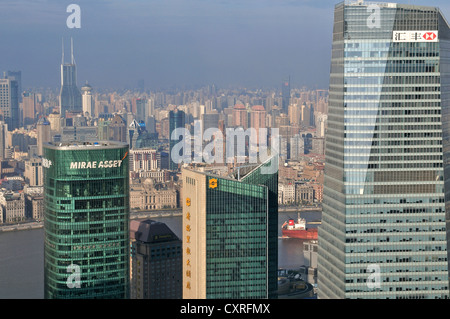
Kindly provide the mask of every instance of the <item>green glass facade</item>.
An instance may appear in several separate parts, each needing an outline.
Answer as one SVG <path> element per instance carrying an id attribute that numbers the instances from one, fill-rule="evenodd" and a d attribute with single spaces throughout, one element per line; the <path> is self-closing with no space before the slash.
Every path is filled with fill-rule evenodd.
<path id="1" fill-rule="evenodd" d="M 322 224 L 319 230 L 318 280 L 319 298 L 356 298 L 431 299 L 448 297 L 448 269 L 444 190 L 444 170 L 446 141 L 448 136 L 448 100 L 449 62 L 449 26 L 438 8 L 384 3 L 347 1 L 337 5 L 335 9 L 331 68 L 323 209 Z M 428 39 L 427 33 L 435 35 Z"/>
<path id="2" fill-rule="evenodd" d="M 217 188 L 206 188 L 206 236 L 207 240 L 206 251 L 206 299 L 217 299 L 230 298 L 234 299 L 249 298 L 267 298 L 267 273 L 268 263 L 267 245 L 268 231 L 268 209 L 267 202 L 268 194 L 267 187 L 207 176 L 207 185 L 212 178 L 217 180 Z"/>
<path id="3" fill-rule="evenodd" d="M 44 294 L 47 299 L 105 298 L 112 299 L 129 299 L 130 268 L 129 215 L 129 181 L 128 144 L 116 142 L 100 142 L 95 144 L 81 144 L 63 145 L 45 144 L 43 162 L 44 170 L 45 239 L 44 256 L 45 270 L 44 279 Z"/>
<path id="4" fill-rule="evenodd" d="M 278 259 L 278 172 L 266 173 L 262 169 L 268 170 L 270 166 L 278 168 L 278 156 L 273 156 L 267 162 L 247 169 L 248 173 L 241 172 L 238 180 L 218 179 L 218 188 L 207 188 L 207 258 L 207 298 L 277 298 L 278 283 L 277 279 Z M 217 177 L 207 176 L 207 186 L 210 180 Z"/>
<path id="5" fill-rule="evenodd" d="M 276 299 L 278 295 L 277 293 L 278 287 L 278 205 L 278 156 L 272 156 L 269 160 L 262 164 L 248 174 L 242 177 L 241 181 L 245 183 L 256 185 L 264 185 L 268 190 L 268 217 L 267 221 L 268 225 L 268 241 L 267 245 L 268 255 L 268 299 Z M 271 172 L 269 171 L 276 167 L 276 172 Z"/>
<path id="6" fill-rule="evenodd" d="M 172 139 L 172 132 L 176 129 L 185 127 L 185 121 L 186 116 L 185 112 L 178 110 L 174 111 L 170 111 L 169 114 L 169 169 L 172 170 L 177 170 L 178 168 L 178 162 L 177 164 L 173 158 L 172 160 L 172 150 L 174 146 L 178 143 L 182 141 L 182 137 L 180 136 L 179 136 L 174 139 Z M 178 154 L 180 158 L 181 157 L 182 157 L 186 154 Z"/>
<path id="7" fill-rule="evenodd" d="M 278 241 L 278 157 L 274 156 L 262 164 L 241 167 L 238 172 L 226 177 L 186 168 L 182 168 L 183 180 L 183 274 L 183 298 L 192 299 L 277 299 Z M 276 167 L 276 172 L 269 171 L 267 167 Z"/>

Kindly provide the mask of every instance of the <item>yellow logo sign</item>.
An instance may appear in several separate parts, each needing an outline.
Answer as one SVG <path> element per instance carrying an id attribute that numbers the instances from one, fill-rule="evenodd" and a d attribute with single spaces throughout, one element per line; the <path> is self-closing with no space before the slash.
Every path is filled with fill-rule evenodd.
<path id="1" fill-rule="evenodd" d="M 186 198 L 186 205 L 189 206 L 191 205 L 191 201 L 190 198 Z"/>
<path id="2" fill-rule="evenodd" d="M 213 178 L 209 180 L 209 188 L 216 188 L 218 183 L 217 180 L 218 179 Z"/>

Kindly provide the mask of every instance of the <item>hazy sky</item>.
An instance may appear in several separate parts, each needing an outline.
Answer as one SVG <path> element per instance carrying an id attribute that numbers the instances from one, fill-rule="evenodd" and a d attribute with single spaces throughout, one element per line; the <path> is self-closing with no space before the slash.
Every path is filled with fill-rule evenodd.
<path id="1" fill-rule="evenodd" d="M 334 5 L 340 1 L 318 0 L 70 0 L 0 0 L 0 71 L 11 70 L 22 70 L 22 87 L 60 87 L 61 40 L 64 36 L 66 47 L 66 63 L 70 57 L 70 36 L 74 39 L 79 88 L 86 80 L 95 88 L 135 88 L 140 79 L 144 79 L 146 88 L 153 89 L 187 85 L 206 85 L 214 83 L 219 86 L 275 87 L 279 88 L 283 79 L 290 75 L 293 86 L 299 87 L 303 85 L 313 88 L 327 88 L 329 79 L 332 27 Z M 69 15 L 66 11 L 67 6 L 73 3 L 81 7 L 81 29 L 69 29 L 65 23 Z M 440 7 L 446 17 L 450 19 L 450 5 L 447 0 L 406 1 L 402 3 L 417 4 Z"/>

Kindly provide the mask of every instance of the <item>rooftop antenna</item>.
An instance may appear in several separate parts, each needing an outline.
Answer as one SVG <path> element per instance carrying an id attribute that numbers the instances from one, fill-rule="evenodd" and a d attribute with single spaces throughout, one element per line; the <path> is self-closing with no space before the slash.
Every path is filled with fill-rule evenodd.
<path id="1" fill-rule="evenodd" d="M 60 64 L 64 64 L 64 38 L 62 38 L 62 63 Z"/>
<path id="2" fill-rule="evenodd" d="M 75 64 L 73 50 L 73 39 L 71 36 L 71 64 Z"/>

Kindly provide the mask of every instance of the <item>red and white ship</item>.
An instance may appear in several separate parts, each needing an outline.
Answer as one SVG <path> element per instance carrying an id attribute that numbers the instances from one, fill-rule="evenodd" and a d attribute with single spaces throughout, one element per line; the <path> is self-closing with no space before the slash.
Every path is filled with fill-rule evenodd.
<path id="1" fill-rule="evenodd" d="M 318 236 L 318 228 L 306 228 L 306 221 L 304 218 L 300 218 L 300 213 L 298 216 L 297 224 L 292 218 L 285 222 L 282 226 L 282 233 L 284 237 L 295 238 L 317 240 Z"/>

